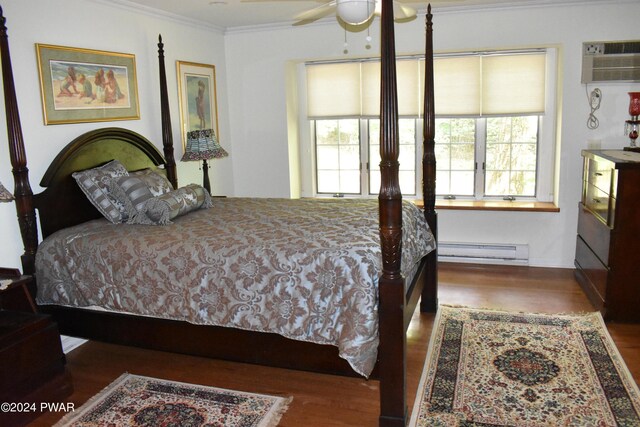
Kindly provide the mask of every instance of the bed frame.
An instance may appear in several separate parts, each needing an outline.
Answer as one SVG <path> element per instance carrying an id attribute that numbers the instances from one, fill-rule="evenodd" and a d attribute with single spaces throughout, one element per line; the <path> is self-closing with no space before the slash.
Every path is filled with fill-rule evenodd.
<path id="1" fill-rule="evenodd" d="M 72 172 L 103 164 L 114 158 L 121 160 L 130 171 L 150 166 L 164 168 L 172 184 L 177 187 L 176 171 L 166 79 L 162 38 L 158 42 L 163 143 L 164 157 L 149 140 L 131 131 L 119 128 L 103 128 L 81 135 L 61 151 L 42 178 L 41 185 L 46 190 L 34 196 L 29 181 L 27 162 L 15 92 L 5 21 L 0 8 L 0 47 L 9 147 L 15 186 L 16 208 L 24 249 L 21 260 L 25 274 L 34 274 L 34 264 L 38 241 L 36 214 L 38 208 L 43 238 L 56 231 L 101 216 L 86 199 L 70 176 Z M 433 251 L 423 259 L 417 274 L 405 293 L 405 280 L 401 274 L 402 200 L 398 177 L 398 116 L 392 0 L 383 0 L 381 20 L 381 175 L 382 183 L 379 198 L 379 213 L 383 268 L 379 281 L 379 358 L 372 377 L 380 380 L 380 426 L 404 426 L 407 421 L 406 382 L 406 331 L 419 299 L 421 312 L 435 311 L 437 306 L 437 252 Z M 210 326 L 200 326 L 182 322 L 45 305 L 41 310 L 54 316 L 63 334 L 129 345 L 258 364 L 336 374 L 355 375 L 345 360 L 339 358 L 336 347 L 296 341 L 273 334 Z M 432 17 L 430 5 L 426 17 L 426 47 L 424 128 L 423 187 L 425 216 L 435 236 L 437 229 L 437 215 L 435 209 L 435 181 Z"/>

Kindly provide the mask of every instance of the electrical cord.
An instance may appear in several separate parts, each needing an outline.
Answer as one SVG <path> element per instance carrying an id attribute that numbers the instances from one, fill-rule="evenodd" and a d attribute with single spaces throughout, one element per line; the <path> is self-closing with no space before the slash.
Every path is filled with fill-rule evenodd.
<path id="1" fill-rule="evenodd" d="M 602 97 L 602 91 L 598 88 L 593 89 L 590 94 L 586 85 L 585 86 L 586 93 L 590 108 L 590 113 L 587 120 L 587 127 L 590 129 L 594 129 L 598 128 L 599 124 L 599 119 L 595 116 L 595 112 L 600 108 Z"/>

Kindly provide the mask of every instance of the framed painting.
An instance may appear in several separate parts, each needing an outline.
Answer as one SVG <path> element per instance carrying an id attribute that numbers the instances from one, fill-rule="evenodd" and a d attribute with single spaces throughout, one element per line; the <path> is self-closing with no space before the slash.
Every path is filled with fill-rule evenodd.
<path id="1" fill-rule="evenodd" d="M 177 61 L 177 69 L 180 111 L 181 115 L 181 132 L 183 148 L 186 148 L 186 135 L 188 131 L 211 129 L 215 134 L 215 139 L 219 141 L 217 94 L 214 65 L 203 64 L 181 61 Z"/>
<path id="2" fill-rule="evenodd" d="M 42 44 L 36 44 L 36 48 L 44 119 L 45 125 L 58 124 L 123 120 L 134 120 L 140 118 L 137 88 L 135 56 L 130 54 Z"/>

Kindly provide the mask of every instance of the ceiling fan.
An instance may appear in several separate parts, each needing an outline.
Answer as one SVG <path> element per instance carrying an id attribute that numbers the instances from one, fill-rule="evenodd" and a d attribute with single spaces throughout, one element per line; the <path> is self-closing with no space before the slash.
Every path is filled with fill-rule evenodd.
<path id="1" fill-rule="evenodd" d="M 361 25 L 367 22 L 375 15 L 380 15 L 380 0 L 332 0 L 328 2 L 303 12 L 294 17 L 294 26 L 303 25 L 313 22 L 331 14 L 335 13 L 338 19 L 349 25 Z M 394 0 L 393 5 L 395 21 L 404 21 L 413 19 L 416 15 L 416 9 L 402 4 L 399 0 Z M 241 0 L 246 2 L 265 1 L 275 1 L 273 0 Z M 416 2 L 425 0 L 402 0 L 405 2 Z"/>
<path id="2" fill-rule="evenodd" d="M 375 14 L 380 15 L 380 0 L 334 0 L 302 13 L 296 16 L 294 25 L 302 25 L 317 20 L 335 12 L 337 17 L 345 23 L 352 25 L 360 25 L 370 20 Z M 402 4 L 398 1 L 393 1 L 395 20 L 407 20 L 416 17 L 416 10 L 408 6 Z"/>

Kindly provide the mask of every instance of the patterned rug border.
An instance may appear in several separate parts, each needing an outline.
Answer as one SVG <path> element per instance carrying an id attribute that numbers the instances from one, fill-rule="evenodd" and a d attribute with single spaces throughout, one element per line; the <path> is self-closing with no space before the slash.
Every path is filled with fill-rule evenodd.
<path id="1" fill-rule="evenodd" d="M 434 344 L 438 337 L 439 325 L 444 311 L 451 310 L 478 311 L 509 315 L 526 315 L 546 317 L 567 318 L 595 317 L 606 338 L 613 344 L 613 355 L 622 361 L 621 370 L 621 374 L 627 376 L 630 380 L 630 388 L 629 393 L 633 394 L 637 400 L 640 398 L 640 390 L 632 375 L 622 357 L 606 326 L 606 324 L 600 312 L 596 311 L 590 312 L 571 312 L 555 313 L 535 312 L 511 311 L 503 309 L 487 308 L 483 307 L 479 308 L 460 305 L 440 304 L 438 308 L 435 316 L 420 380 L 418 385 L 409 423 L 407 427 L 416 427 L 423 397 L 425 393 L 425 384 L 428 378 L 428 369 L 435 350 Z"/>
<path id="2" fill-rule="evenodd" d="M 224 388 L 183 382 L 160 378 L 138 375 L 125 372 L 112 382 L 90 398 L 77 409 L 73 412 L 69 413 L 57 422 L 53 427 L 63 427 L 68 426 L 77 421 L 85 414 L 92 410 L 114 391 L 130 379 L 140 379 L 165 382 L 175 385 L 189 387 L 202 390 L 212 390 L 251 397 L 270 398 L 275 402 L 258 425 L 258 427 L 278 427 L 281 418 L 288 409 L 294 397 L 283 397 L 274 395 L 255 393 Z"/>

